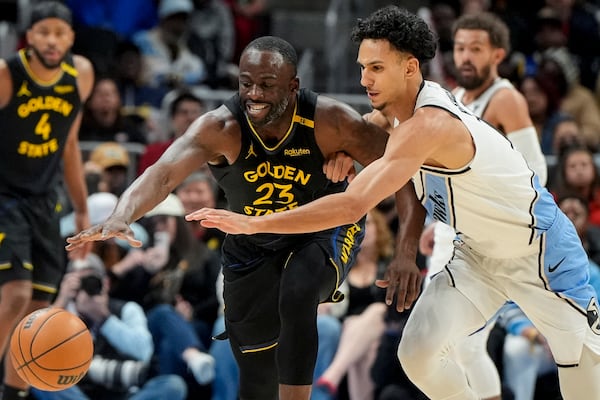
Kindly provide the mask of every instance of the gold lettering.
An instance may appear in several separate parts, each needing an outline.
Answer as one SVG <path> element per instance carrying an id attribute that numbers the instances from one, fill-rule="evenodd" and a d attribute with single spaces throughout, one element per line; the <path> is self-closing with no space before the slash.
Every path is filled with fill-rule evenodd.
<path id="1" fill-rule="evenodd" d="M 297 182 L 303 185 L 307 185 L 311 178 L 311 174 L 307 174 L 303 171 L 296 168 L 296 167 L 284 165 L 280 165 L 272 166 L 269 162 L 265 162 L 258 165 L 256 169 L 244 172 L 244 177 L 247 182 L 253 183 L 258 181 L 258 179 L 269 176 L 278 179 L 282 179 Z"/>
<path id="2" fill-rule="evenodd" d="M 344 244 L 342 245 L 341 260 L 345 265 L 349 260 L 351 251 L 354 246 L 355 242 L 355 237 L 356 233 L 361 231 L 361 227 L 357 224 L 353 224 L 352 226 L 347 229 L 346 235 L 344 239 Z"/>
<path id="3" fill-rule="evenodd" d="M 244 206 L 244 214 L 249 215 L 256 216 L 267 215 L 272 214 L 276 212 L 280 212 L 299 207 L 298 206 L 298 201 L 279 208 L 273 210 L 271 209 L 259 208 L 251 206 Z"/>
<path id="4" fill-rule="evenodd" d="M 36 144 L 25 141 L 20 142 L 17 150 L 18 154 L 24 155 L 29 158 L 40 158 L 45 157 L 58 151 L 59 148 L 57 139 L 54 138 L 46 142 L 40 144 Z"/>
<path id="5" fill-rule="evenodd" d="M 73 105 L 64 99 L 52 96 L 38 97 L 30 98 L 27 102 L 20 104 L 17 110 L 19 117 L 24 118 L 28 117 L 32 113 L 39 111 L 49 110 L 54 111 L 66 117 L 70 115 L 73 109 Z"/>

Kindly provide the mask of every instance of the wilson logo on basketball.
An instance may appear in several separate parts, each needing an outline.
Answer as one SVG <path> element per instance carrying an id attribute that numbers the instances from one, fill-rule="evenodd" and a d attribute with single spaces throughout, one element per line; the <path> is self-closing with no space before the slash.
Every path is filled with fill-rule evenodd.
<path id="1" fill-rule="evenodd" d="M 57 385 L 66 386 L 64 385 L 70 386 L 78 382 L 85 374 L 85 372 L 82 373 L 78 375 L 59 375 L 57 381 Z"/>

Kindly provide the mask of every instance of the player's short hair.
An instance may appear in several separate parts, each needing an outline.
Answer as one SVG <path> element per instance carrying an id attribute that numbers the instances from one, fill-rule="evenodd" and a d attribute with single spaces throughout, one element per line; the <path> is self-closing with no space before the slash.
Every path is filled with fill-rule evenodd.
<path id="1" fill-rule="evenodd" d="M 399 51 L 408 53 L 414 56 L 422 64 L 432 59 L 436 53 L 437 37 L 429 28 L 425 21 L 421 18 L 405 9 L 396 6 L 390 5 L 373 12 L 370 16 L 364 19 L 358 19 L 356 26 L 352 30 L 351 37 L 354 42 L 359 43 L 366 39 L 386 39 Z"/>
<path id="2" fill-rule="evenodd" d="M 281 38 L 273 36 L 262 36 L 250 42 L 243 51 L 244 53 L 252 49 L 262 51 L 274 52 L 280 54 L 283 58 L 285 62 L 291 65 L 296 69 L 298 62 L 297 52 L 291 44 L 285 40 Z"/>
<path id="3" fill-rule="evenodd" d="M 453 23 L 453 37 L 459 29 L 470 30 L 482 30 L 488 33 L 489 39 L 492 46 L 496 48 L 503 48 L 508 54 L 510 51 L 510 35 L 508 27 L 501 18 L 494 14 L 489 12 L 482 12 L 482 13 L 462 15 Z"/>
<path id="4" fill-rule="evenodd" d="M 40 21 L 44 19 L 51 18 L 57 18 L 62 20 L 72 26 L 72 14 L 69 8 L 63 4 L 57 1 L 43 1 L 34 4 L 31 9 L 30 16 L 30 27 Z"/>

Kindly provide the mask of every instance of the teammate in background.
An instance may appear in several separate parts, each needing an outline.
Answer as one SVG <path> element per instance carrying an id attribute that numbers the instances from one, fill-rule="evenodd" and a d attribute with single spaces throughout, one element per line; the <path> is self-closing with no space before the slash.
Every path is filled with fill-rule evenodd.
<path id="1" fill-rule="evenodd" d="M 83 173 L 78 137 L 81 104 L 89 95 L 93 82 L 93 71 L 91 63 L 83 57 L 69 54 L 74 39 L 70 10 L 58 2 L 44 0 L 31 8 L 31 24 L 26 33 L 27 47 L 8 60 L 0 60 L 0 126 L 3 132 L 0 150 L 0 322 L 0 353 L 4 354 L 11 334 L 18 321 L 26 314 L 48 305 L 56 292 L 65 268 L 64 253 L 59 228 L 59 213 L 62 206 L 58 201 L 57 189 L 64 178 L 75 212 L 76 227 L 82 229 L 90 226 L 86 203 L 87 193 Z M 4 393 L 0 398 L 7 400 L 22 398 L 27 395 L 27 386 L 16 374 L 9 357 L 5 357 Z M 85 247 L 80 254 L 72 254 L 76 258 L 83 257 L 90 247 Z"/>
<path id="2" fill-rule="evenodd" d="M 419 66 L 435 55 L 435 37 L 422 19 L 395 6 L 388 6 L 359 21 L 351 36 L 359 43 L 358 60 L 361 67 L 361 83 L 366 89 L 373 107 L 381 112 L 393 128 L 384 155 L 362 170 L 343 193 L 331 194 L 289 211 L 254 217 L 223 210 L 203 209 L 187 216 L 188 220 L 201 220 L 204 226 L 220 228 L 234 237 L 265 232 L 291 234 L 317 231 L 356 221 L 383 199 L 402 188 L 397 199 L 401 214 L 413 218 L 400 220 L 413 229 L 401 229 L 398 240 L 405 262 L 391 263 L 379 285 L 387 288 L 386 301 L 389 305 L 396 296 L 398 309 L 410 308 L 419 289 L 418 282 L 406 280 L 405 269 L 417 270 L 414 257 L 426 213 L 456 229 L 460 243 L 447 267 L 433 278 L 416 303 L 404 329 L 398 352 L 399 359 L 409 378 L 431 399 L 475 400 L 479 397 L 470 387 L 462 369 L 449 355 L 455 343 L 484 326 L 508 299 L 516 302 L 546 338 L 559 370 L 561 391 L 565 400 L 600 397 L 600 323 L 597 296 L 589 281 L 587 256 L 572 224 L 559 208 L 520 153 L 494 128 L 474 115 L 438 84 L 424 80 Z"/>
<path id="3" fill-rule="evenodd" d="M 453 52 L 457 81 L 460 86 L 454 90 L 455 97 L 464 104 L 477 116 L 485 120 L 505 135 L 517 150 L 521 152 L 530 166 L 537 174 L 541 185 L 545 185 L 547 177 L 547 167 L 536 131 L 530 118 L 526 101 L 522 94 L 506 79 L 499 77 L 498 66 L 509 52 L 510 40 L 508 28 L 500 18 L 491 13 L 465 14 L 455 21 L 453 28 L 454 47 Z M 462 365 L 473 389 L 485 400 L 499 400 L 501 396 L 501 379 L 494 363 L 487 352 L 487 341 L 494 323 L 491 322 L 483 329 L 457 344 L 455 351 L 458 363 Z M 455 235 L 454 229 L 446 224 L 436 222 L 426 227 L 422 236 L 421 243 L 429 243 L 433 245 L 428 265 L 428 278 L 441 271 L 451 257 L 453 249 L 452 239 Z"/>
<path id="4" fill-rule="evenodd" d="M 510 38 L 508 28 L 500 18 L 491 13 L 485 13 L 462 15 L 454 24 L 454 39 L 453 56 L 457 74 L 456 78 L 459 85 L 453 92 L 457 99 L 467 106 L 476 116 L 480 117 L 495 127 L 509 139 L 515 149 L 521 152 L 530 166 L 536 173 L 542 186 L 546 184 L 547 176 L 547 167 L 537 133 L 529 115 L 527 103 L 523 95 L 506 79 L 498 76 L 498 66 L 510 52 Z"/>
<path id="5" fill-rule="evenodd" d="M 119 237 L 138 245 L 128 225 L 142 216 L 171 192 L 189 175 L 207 162 L 225 194 L 231 209 L 251 215 L 269 214 L 293 208 L 330 193 L 342 192 L 348 184 L 344 181 L 328 180 L 324 172 L 325 160 L 338 151 L 344 151 L 363 165 L 381 157 L 388 137 L 386 132 L 367 122 L 350 106 L 299 87 L 296 52 L 290 44 L 276 37 L 261 37 L 250 43 L 243 52 L 239 66 L 239 92 L 223 105 L 197 119 L 183 136 L 177 139 L 154 165 L 149 167 L 127 190 L 106 222 L 69 238 L 67 249 L 73 249 L 86 242 Z M 363 219 L 359 218 L 349 224 L 307 235 L 277 235 L 227 236 L 222 247 L 226 331 L 240 369 L 240 399 L 309 400 L 317 349 L 316 310 L 320 302 L 341 300 L 337 290 L 352 263 L 364 232 Z"/>

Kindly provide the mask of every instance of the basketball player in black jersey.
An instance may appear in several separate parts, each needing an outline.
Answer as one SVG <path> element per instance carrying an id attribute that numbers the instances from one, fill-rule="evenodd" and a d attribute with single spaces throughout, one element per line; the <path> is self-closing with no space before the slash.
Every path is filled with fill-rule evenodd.
<path id="1" fill-rule="evenodd" d="M 323 171 L 325 160 L 338 151 L 344 151 L 364 165 L 381 156 L 388 136 L 385 131 L 366 121 L 350 106 L 299 87 L 296 52 L 288 42 L 274 37 L 262 37 L 249 44 L 240 58 L 239 93 L 217 109 L 202 116 L 166 151 L 164 155 L 126 190 L 113 213 L 104 224 L 90 228 L 68 239 L 67 249 L 73 249 L 90 241 L 119 237 L 137 245 L 129 225 L 166 197 L 184 178 L 207 162 L 225 193 L 231 209 L 249 215 L 264 215 L 293 208 L 330 193 L 343 191 L 347 183 L 327 180 Z M 363 235 L 363 224 L 357 223 L 313 234 L 291 235 L 228 235 L 223 244 L 224 299 L 227 334 L 240 369 L 240 399 L 309 400 L 317 348 L 316 309 L 319 302 L 339 300 L 337 289 L 353 261 Z"/>
<path id="2" fill-rule="evenodd" d="M 87 59 L 69 53 L 74 37 L 69 9 L 57 2 L 41 2 L 31 9 L 31 24 L 26 34 L 27 47 L 9 59 L 0 61 L 0 214 L 0 352 L 4 354 L 14 326 L 27 313 L 48 305 L 55 294 L 65 266 L 62 240 L 59 230 L 57 187 L 65 182 L 74 208 L 78 227 L 83 228 L 89 226 L 86 202 L 87 195 L 77 134 L 79 129 L 81 104 L 89 95 L 93 81 L 92 65 Z M 5 357 L 4 400 L 20 398 L 20 394 L 26 394 L 27 385 L 17 376 L 8 357 Z M 74 256 L 82 256 L 88 248 L 83 247 L 83 252 Z"/>

